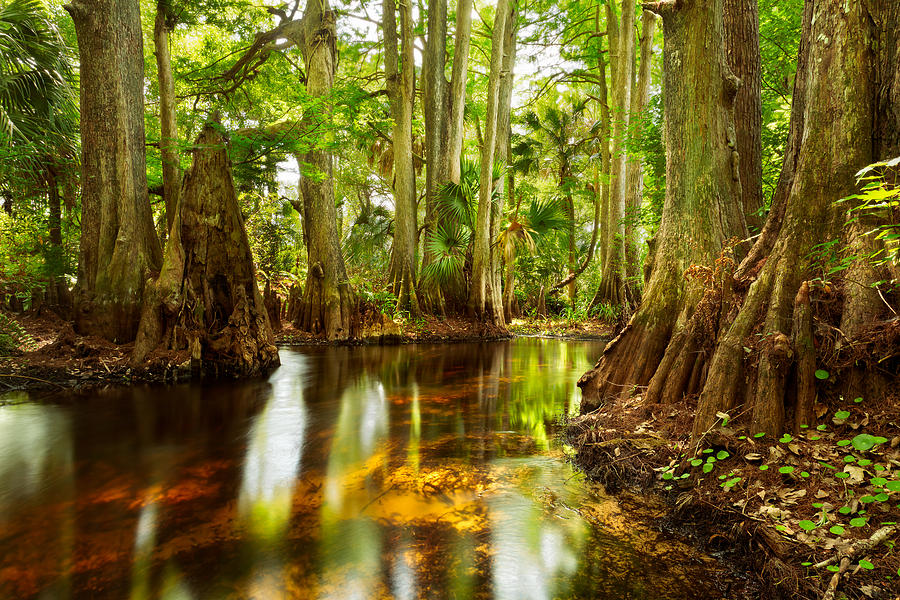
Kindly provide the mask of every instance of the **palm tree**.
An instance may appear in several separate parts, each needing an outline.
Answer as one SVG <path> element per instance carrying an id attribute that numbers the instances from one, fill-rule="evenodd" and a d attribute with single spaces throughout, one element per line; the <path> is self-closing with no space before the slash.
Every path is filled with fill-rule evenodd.
<path id="1" fill-rule="evenodd" d="M 532 199 L 520 215 L 521 195 L 507 226 L 499 234 L 496 244 L 502 249 L 506 268 L 504 287 L 504 308 L 506 321 L 511 322 L 514 311 L 515 263 L 518 252 L 523 248 L 532 254 L 536 253 L 543 238 L 551 232 L 567 229 L 570 221 L 560 208 L 559 202 L 552 199 L 544 200 Z"/>
<path id="2" fill-rule="evenodd" d="M 574 173 L 575 162 L 583 152 L 585 146 L 595 135 L 585 127 L 584 120 L 588 99 L 574 101 L 565 109 L 554 106 L 547 106 L 539 113 L 530 110 L 523 115 L 523 121 L 531 131 L 531 135 L 521 139 L 513 151 L 522 167 L 532 170 L 544 167 L 536 162 L 540 156 L 551 155 L 557 174 L 560 194 L 568 222 L 568 268 L 570 278 L 578 269 L 575 233 L 575 219 L 573 193 L 578 185 Z M 574 307 L 575 295 L 574 278 L 568 283 L 570 301 Z"/>
<path id="3" fill-rule="evenodd" d="M 437 225 L 433 235 L 428 238 L 426 251 L 432 256 L 432 261 L 422 270 L 422 279 L 427 282 L 433 282 L 440 286 L 446 298 L 455 298 L 463 302 L 467 295 L 468 283 L 465 276 L 465 267 L 470 261 L 472 238 L 474 232 L 479 185 L 479 165 L 464 158 L 461 162 L 461 174 L 459 183 L 447 182 L 439 188 L 435 200 L 437 216 Z"/>
<path id="4" fill-rule="evenodd" d="M 40 141 L 58 142 L 57 136 L 66 141 L 75 139 L 76 94 L 70 83 L 72 76 L 71 53 L 40 0 L 13 0 L 0 8 L 0 140 L 6 143 L 36 143 Z"/>
<path id="5" fill-rule="evenodd" d="M 49 288 L 51 303 L 66 305 L 67 289 L 62 278 L 64 270 L 61 237 L 61 203 L 60 186 L 73 191 L 78 152 L 78 120 L 77 95 L 71 83 L 73 56 L 40 0 L 13 0 L 8 3 L 0 2 L 0 158 L 0 191 L 10 199 L 21 196 L 46 193 L 49 210 L 48 226 L 50 243 L 45 258 L 45 268 L 53 283 Z M 65 194 L 67 201 L 74 202 L 73 194 Z"/>

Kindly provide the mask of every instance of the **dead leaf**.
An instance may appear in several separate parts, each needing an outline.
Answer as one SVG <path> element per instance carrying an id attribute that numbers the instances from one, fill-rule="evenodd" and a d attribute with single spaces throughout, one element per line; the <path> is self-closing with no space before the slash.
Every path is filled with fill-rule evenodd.
<path id="1" fill-rule="evenodd" d="M 828 411 L 828 407 L 824 404 L 816 402 L 814 406 L 814 411 L 817 418 L 822 418 Z"/>
<path id="2" fill-rule="evenodd" d="M 846 482 L 850 484 L 857 484 L 863 482 L 865 479 L 865 472 L 862 468 L 851 465 L 847 465 L 844 469 L 844 472 L 848 473 L 850 477 L 846 478 Z"/>
<path id="3" fill-rule="evenodd" d="M 762 505 L 757 512 L 762 516 L 770 517 L 777 520 L 782 518 L 785 514 L 783 510 L 777 507 L 769 505 Z"/>

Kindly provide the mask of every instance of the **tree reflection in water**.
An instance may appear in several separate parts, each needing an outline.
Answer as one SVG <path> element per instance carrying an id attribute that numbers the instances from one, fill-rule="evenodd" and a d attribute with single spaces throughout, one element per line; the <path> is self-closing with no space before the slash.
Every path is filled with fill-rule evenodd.
<path id="1" fill-rule="evenodd" d="M 163 598 L 501 598 L 713 598 L 707 566 L 699 566 L 690 550 L 635 522 L 641 518 L 574 477 L 555 438 L 560 417 L 577 406 L 576 378 L 598 358 L 602 343 L 523 339 L 505 343 L 375 347 L 319 347 L 282 350 L 283 366 L 267 381 L 61 394 L 42 403 L 0 408 L 0 596 L 23 598 L 127 597 L 136 600 Z"/>

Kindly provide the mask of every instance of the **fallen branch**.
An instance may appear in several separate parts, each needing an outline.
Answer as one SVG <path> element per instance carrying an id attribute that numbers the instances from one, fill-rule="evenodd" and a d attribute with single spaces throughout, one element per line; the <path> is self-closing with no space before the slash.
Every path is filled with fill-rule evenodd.
<path id="1" fill-rule="evenodd" d="M 869 539 L 861 541 L 855 544 L 846 552 L 842 554 L 840 553 L 832 557 L 814 565 L 814 568 L 823 568 L 845 557 L 851 559 L 859 554 L 867 551 L 884 542 L 897 530 L 897 526 L 885 526 L 875 532 Z"/>
<path id="2" fill-rule="evenodd" d="M 65 387 L 57 383 L 47 380 L 35 377 L 28 376 L 10 373 L 0 373 L 0 377 L 12 377 L 31 380 L 55 386 L 61 389 L 65 389 Z"/>
<path id="3" fill-rule="evenodd" d="M 846 552 L 842 554 L 840 553 L 815 565 L 814 568 L 822 568 L 840 560 L 840 566 L 838 571 L 833 574 L 828 587 L 821 600 L 834 600 L 841 576 L 846 572 L 854 557 L 867 551 L 875 547 L 888 540 L 897 530 L 897 526 L 885 526 L 875 532 L 869 539 L 861 541 L 855 544 Z"/>

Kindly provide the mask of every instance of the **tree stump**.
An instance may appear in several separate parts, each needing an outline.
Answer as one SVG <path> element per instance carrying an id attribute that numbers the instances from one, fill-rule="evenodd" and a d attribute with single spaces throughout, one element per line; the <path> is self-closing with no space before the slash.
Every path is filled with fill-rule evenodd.
<path id="1" fill-rule="evenodd" d="M 264 373 L 280 363 L 267 312 L 257 285 L 253 260 L 233 183 L 225 138 L 211 125 L 207 125 L 196 140 L 193 164 L 185 178 L 159 278 L 148 282 L 138 335 L 131 360 L 133 365 L 141 366 L 153 351 L 189 353 L 192 365 L 204 376 L 250 376 Z"/>

